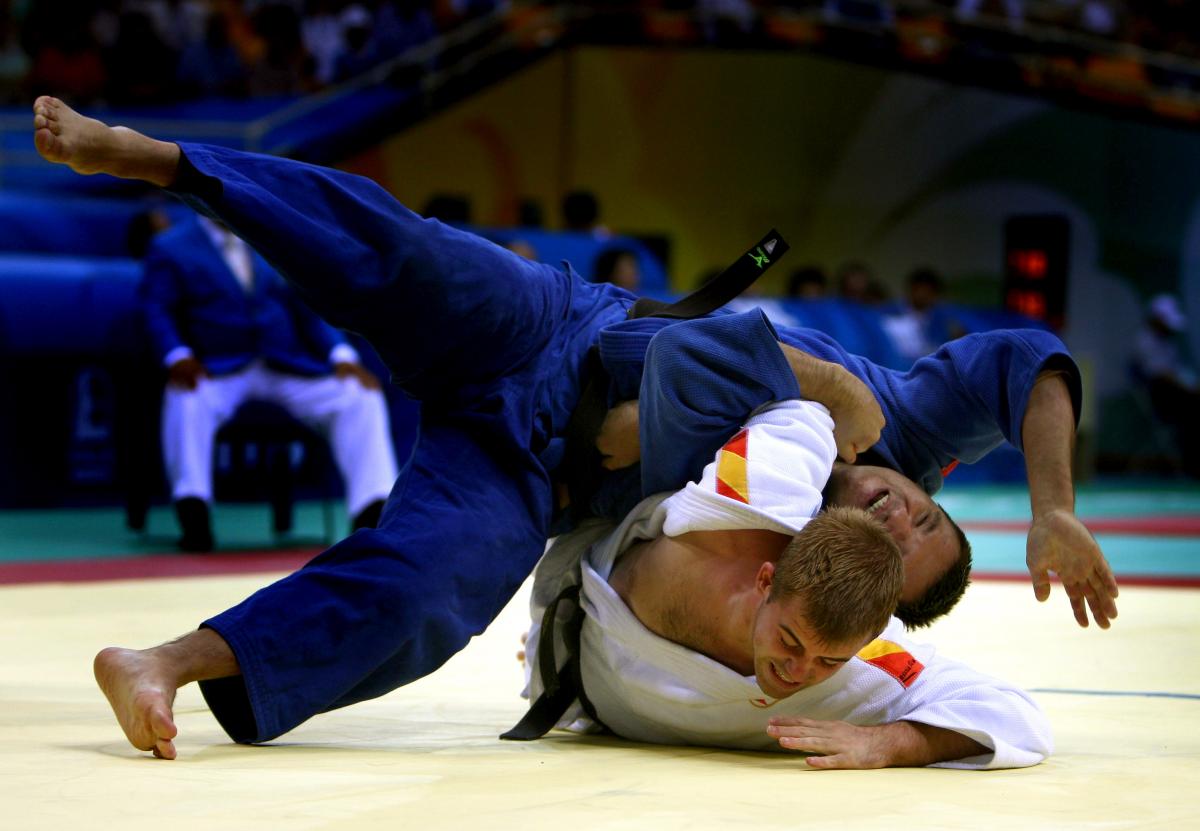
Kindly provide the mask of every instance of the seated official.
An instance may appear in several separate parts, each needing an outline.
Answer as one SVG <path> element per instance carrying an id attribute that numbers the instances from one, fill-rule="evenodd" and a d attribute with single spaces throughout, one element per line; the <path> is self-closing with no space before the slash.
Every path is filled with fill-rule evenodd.
<path id="1" fill-rule="evenodd" d="M 216 432 L 247 400 L 274 402 L 327 438 L 344 481 L 353 528 L 374 527 L 397 474 L 386 406 L 378 378 L 362 367 L 357 353 L 338 332 L 315 315 L 267 263 L 231 232 L 206 218 L 199 217 L 160 233 L 148 246 L 141 295 L 145 320 L 156 355 L 169 371 L 163 403 L 162 432 L 164 460 L 181 529 L 180 547 L 191 552 L 214 548 L 208 505 L 212 499 L 212 456 Z"/>

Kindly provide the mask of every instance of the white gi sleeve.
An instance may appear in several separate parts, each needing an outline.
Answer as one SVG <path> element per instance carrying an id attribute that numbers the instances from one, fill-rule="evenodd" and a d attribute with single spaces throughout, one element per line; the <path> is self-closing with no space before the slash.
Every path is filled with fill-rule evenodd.
<path id="1" fill-rule="evenodd" d="M 858 654 L 851 672 L 870 672 L 869 686 L 875 691 L 875 696 L 860 688 L 854 694 L 870 709 L 869 700 L 880 694 L 891 699 L 881 710 L 860 721 L 851 713 L 844 719 L 858 723 L 912 721 L 958 732 L 991 749 L 992 753 L 940 763 L 936 767 L 975 769 L 1026 767 L 1043 761 L 1054 749 L 1049 721 L 1029 695 L 1013 685 L 982 674 L 957 661 L 939 656 L 932 646 L 908 641 L 899 622 L 894 620 L 885 632 Z"/>
<path id="2" fill-rule="evenodd" d="M 699 482 L 692 482 L 662 503 L 667 513 L 663 531 L 669 536 L 677 536 L 690 531 L 740 529 L 765 529 L 794 535 L 820 510 L 824 488 L 837 455 L 832 419 L 824 405 L 805 400 L 788 400 L 767 405 L 754 413 L 743 428 L 719 450 L 715 459 L 706 466 Z"/>

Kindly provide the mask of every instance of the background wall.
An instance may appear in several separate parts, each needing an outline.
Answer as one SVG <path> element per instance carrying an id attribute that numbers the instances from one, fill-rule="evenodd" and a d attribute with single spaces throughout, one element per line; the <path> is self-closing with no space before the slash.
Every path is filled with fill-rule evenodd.
<path id="1" fill-rule="evenodd" d="M 513 222 L 518 197 L 540 200 L 553 228 L 561 193 L 580 186 L 598 194 L 605 224 L 617 231 L 667 234 L 672 242 L 671 274 L 676 289 L 684 289 L 774 224 L 793 244 L 789 267 L 816 261 L 830 269 L 850 258 L 863 258 L 896 290 L 912 267 L 929 264 L 948 275 L 956 299 L 999 302 L 1003 220 L 1014 213 L 1058 212 L 1070 218 L 1072 251 L 1066 340 L 1094 372 L 1095 392 L 1102 396 L 1122 385 L 1129 346 L 1141 319 L 1141 300 L 1160 289 L 1180 292 L 1193 321 L 1200 315 L 1200 134 L 1055 107 L 1048 103 L 815 57 L 778 53 L 705 52 L 609 48 L 581 48 L 560 54 L 398 136 L 348 166 L 381 178 L 402 200 L 419 209 L 434 192 L 470 194 L 480 223 Z M 764 291 L 779 290 L 788 267 L 768 276 Z M 1190 327 L 1192 353 L 1200 355 L 1200 327 Z"/>

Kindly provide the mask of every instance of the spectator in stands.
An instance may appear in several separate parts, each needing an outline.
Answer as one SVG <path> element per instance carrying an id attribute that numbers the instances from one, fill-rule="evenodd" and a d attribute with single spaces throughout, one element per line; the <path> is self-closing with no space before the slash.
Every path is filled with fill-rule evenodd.
<path id="1" fill-rule="evenodd" d="M 1125 10 L 1123 4 L 1114 0 L 1084 0 L 1080 5 L 1078 16 L 1078 26 L 1085 31 L 1103 37 L 1114 37 L 1120 35 L 1124 26 Z"/>
<path id="2" fill-rule="evenodd" d="M 471 199 L 468 195 L 448 193 L 433 193 L 425 204 L 421 212 L 422 216 L 440 221 L 449 224 L 468 224 L 472 222 L 473 205 Z"/>
<path id="3" fill-rule="evenodd" d="M 319 84 L 326 85 L 335 80 L 338 58 L 345 48 L 344 28 L 342 20 L 338 13 L 339 3 L 335 0 L 308 0 L 304 19 L 302 25 L 302 36 L 304 45 L 314 62 L 314 77 Z"/>
<path id="4" fill-rule="evenodd" d="M 1135 16 L 1132 22 L 1133 34 L 1139 45 L 1151 50 L 1168 52 L 1195 57 L 1200 51 L 1200 26 L 1197 22 L 1194 5 L 1186 0 L 1140 0 L 1130 6 L 1130 10 Z"/>
<path id="5" fill-rule="evenodd" d="M 259 96 L 300 94 L 315 89 L 315 63 L 304 47 L 299 13 L 295 8 L 284 3 L 263 4 L 253 15 L 254 28 L 266 46 L 261 58 L 250 66 L 248 83 L 251 95 Z"/>
<path id="6" fill-rule="evenodd" d="M 810 265 L 796 269 L 790 276 L 787 288 L 786 297 L 803 300 L 813 300 L 820 299 L 826 296 L 828 282 L 824 271 L 820 266 Z"/>
<path id="7" fill-rule="evenodd" d="M 247 93 L 247 70 L 229 37 L 228 18 L 222 12 L 214 12 L 207 18 L 204 39 L 188 46 L 180 57 L 177 80 L 180 94 L 186 96 L 216 96 L 241 97 Z"/>
<path id="8" fill-rule="evenodd" d="M 33 43 L 30 84 L 38 88 L 54 89 L 75 101 L 90 102 L 101 96 L 107 84 L 107 73 L 101 53 L 93 41 L 89 29 L 89 18 L 85 10 L 74 8 L 68 3 L 48 3 L 32 7 L 23 32 L 27 37 L 27 46 Z"/>
<path id="9" fill-rule="evenodd" d="M 608 231 L 600 222 L 600 207 L 598 199 L 592 191 L 579 189 L 566 193 L 561 204 L 561 213 L 564 229 L 570 231 L 586 233 L 602 238 L 610 235 Z"/>
<path id="10" fill-rule="evenodd" d="M 501 7 L 511 5 L 511 0 L 437 0 L 435 7 L 437 17 L 443 21 L 445 26 L 489 14 Z"/>
<path id="11" fill-rule="evenodd" d="M 111 101 L 124 104 L 148 104 L 165 102 L 173 96 L 176 73 L 177 55 L 162 39 L 148 14 L 138 11 L 127 11 L 120 15 L 120 27 L 116 43 L 107 56 L 109 79 L 108 96 Z"/>
<path id="12" fill-rule="evenodd" d="M 894 23 L 895 14 L 891 0 L 824 0 L 822 5 L 824 16 L 828 19 L 835 21 L 847 21 L 858 24 L 870 24 L 890 26 Z"/>
<path id="13" fill-rule="evenodd" d="M 534 246 L 525 239 L 515 238 L 504 244 L 503 247 L 521 256 L 526 259 L 534 261 L 538 261 L 538 253 Z"/>
<path id="14" fill-rule="evenodd" d="M 1183 361 L 1177 337 L 1186 330 L 1186 319 L 1176 298 L 1169 294 L 1161 294 L 1150 300 L 1145 325 L 1136 338 L 1134 353 L 1134 373 L 1137 380 L 1147 387 L 1156 415 L 1176 432 L 1185 472 L 1200 478 L 1200 389 L 1195 371 Z"/>
<path id="15" fill-rule="evenodd" d="M 736 312 L 745 312 L 756 308 L 761 309 L 772 323 L 798 327 L 806 324 L 796 316 L 793 309 L 776 297 L 764 296 L 762 283 L 756 282 L 727 304 L 728 308 Z M 719 275 L 724 269 L 720 267 L 713 267 L 703 272 L 695 283 L 696 287 L 706 284 Z"/>
<path id="16" fill-rule="evenodd" d="M 101 51 L 102 55 L 108 55 L 115 49 L 120 32 L 121 24 L 122 0 L 100 0 L 93 4 L 93 10 L 88 23 L 88 28 L 94 43 Z"/>
<path id="17" fill-rule="evenodd" d="M 345 47 L 336 60 L 335 78 L 338 82 L 345 81 L 363 74 L 377 64 L 379 59 L 371 36 L 372 16 L 364 6 L 356 3 L 345 8 L 340 17 L 343 28 Z"/>
<path id="18" fill-rule="evenodd" d="M 899 303 L 883 317 L 884 328 L 899 354 L 905 359 L 913 361 L 931 353 L 943 343 L 965 333 L 953 324 L 941 303 L 944 290 L 944 282 L 940 275 L 931 268 L 923 267 L 915 270 L 910 274 L 907 283 L 907 302 Z"/>
<path id="19" fill-rule="evenodd" d="M 614 246 L 602 250 L 593 261 L 592 282 L 607 282 L 635 293 L 639 290 L 641 281 L 640 268 L 636 252 L 630 249 L 618 246 Z"/>
<path id="20" fill-rule="evenodd" d="M 429 4 L 420 0 L 373 0 L 375 26 L 372 31 L 373 47 L 380 59 L 389 59 L 430 41 L 438 35 Z"/>
<path id="21" fill-rule="evenodd" d="M 24 84 L 32 63 L 17 37 L 17 30 L 10 13 L 5 5 L 0 7 L 0 104 L 17 102 L 24 92 Z"/>
<path id="22" fill-rule="evenodd" d="M 739 42 L 756 33 L 759 22 L 759 17 L 754 5 L 746 0 L 696 0 L 695 9 L 707 41 L 726 44 Z"/>
<path id="23" fill-rule="evenodd" d="M 517 211 L 517 225 L 526 228 L 544 228 L 544 216 L 541 202 L 535 198 L 523 197 L 518 200 Z"/>
<path id="24" fill-rule="evenodd" d="M 998 16 L 1002 13 L 1011 28 L 1018 29 L 1024 24 L 1025 6 L 1024 0 L 958 0 L 955 13 L 959 20 L 966 22 L 975 22 L 982 14 L 990 16 Z"/>
<path id="25" fill-rule="evenodd" d="M 845 262 L 837 271 L 837 294 L 840 299 L 863 303 L 869 303 L 872 293 L 872 285 L 875 281 L 874 273 L 869 266 L 859 260 Z"/>
<path id="26" fill-rule="evenodd" d="M 240 0 L 231 0 L 231 2 L 222 3 L 219 9 L 226 16 L 229 39 L 245 67 L 253 67 L 263 60 L 266 52 L 266 41 L 258 32 L 255 20 Z"/>
<path id="27" fill-rule="evenodd" d="M 386 408 L 378 379 L 360 365 L 358 355 L 340 334 L 303 305 L 274 270 L 229 231 L 202 217 L 159 234 L 149 245 L 142 291 L 143 309 L 152 344 L 169 375 L 163 403 L 162 432 L 164 458 L 181 531 L 180 547 L 189 551 L 209 551 L 214 545 L 209 517 L 213 444 L 217 430 L 246 400 L 269 400 L 327 436 L 346 485 L 348 507 L 354 528 L 374 527 L 397 473 Z"/>
<path id="28" fill-rule="evenodd" d="M 214 4 L 205 0 L 163 0 L 155 5 L 163 10 L 155 21 L 160 35 L 166 44 L 174 51 L 181 52 L 204 39 L 207 29 L 208 20 L 214 10 Z"/>

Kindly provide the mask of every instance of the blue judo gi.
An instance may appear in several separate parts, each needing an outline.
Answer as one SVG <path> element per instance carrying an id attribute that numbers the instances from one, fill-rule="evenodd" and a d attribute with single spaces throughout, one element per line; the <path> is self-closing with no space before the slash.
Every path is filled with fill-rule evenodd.
<path id="1" fill-rule="evenodd" d="M 186 143 L 177 192 L 197 209 L 224 221 L 296 286 L 315 311 L 337 326 L 361 333 L 373 344 L 401 387 L 422 403 L 418 437 L 376 529 L 358 531 L 295 572 L 205 623 L 229 642 L 243 675 L 201 683 L 204 697 L 224 729 L 238 742 L 266 742 L 318 713 L 378 696 L 435 670 L 493 620 L 534 567 L 552 527 L 554 474 L 563 460 L 565 427 L 581 393 L 588 351 L 594 344 L 609 375 L 611 401 L 641 396 L 644 467 L 607 476 L 593 507 L 613 514 L 647 493 L 676 489 L 695 476 L 756 405 L 802 394 L 776 339 L 847 366 L 875 390 L 888 421 L 878 455 L 931 491 L 940 486 L 940 468 L 954 458 L 974 460 L 1006 438 L 1020 446 L 1019 426 L 1029 392 L 1041 368 L 1064 369 L 1078 409 L 1078 373 L 1058 338 L 1043 332 L 1006 332 L 956 341 L 904 374 L 873 366 L 812 329 L 774 329 L 761 312 L 719 313 L 701 320 L 625 319 L 634 296 L 609 284 L 587 284 L 572 271 L 531 262 L 473 235 L 418 217 L 368 179 L 291 161 Z"/>

